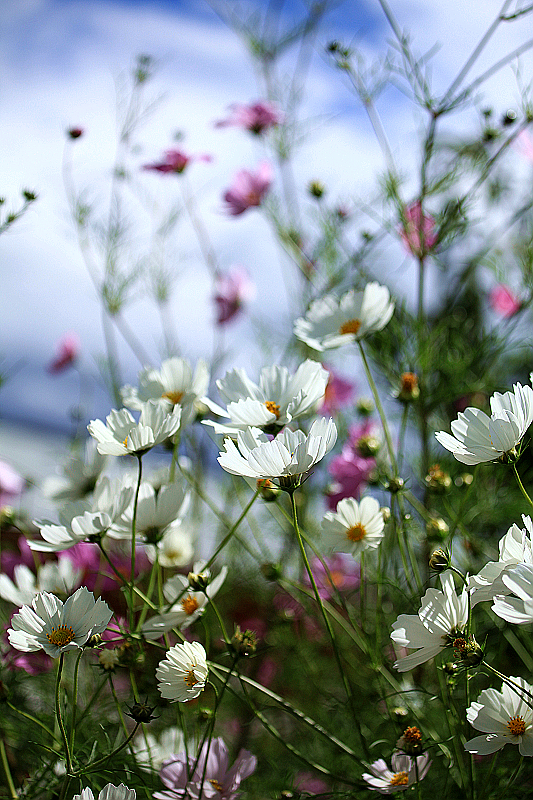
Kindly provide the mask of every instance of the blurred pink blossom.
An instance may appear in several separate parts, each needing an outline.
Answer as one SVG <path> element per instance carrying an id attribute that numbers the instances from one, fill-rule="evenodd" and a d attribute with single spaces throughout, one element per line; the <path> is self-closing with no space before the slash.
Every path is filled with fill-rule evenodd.
<path id="1" fill-rule="evenodd" d="M 329 373 L 329 378 L 322 403 L 320 407 L 319 412 L 324 415 L 329 416 L 333 415 L 352 400 L 355 390 L 355 385 L 343 378 L 329 367 L 325 366 Z"/>
<path id="2" fill-rule="evenodd" d="M 236 216 L 242 214 L 249 208 L 260 205 L 272 182 L 273 176 L 271 165 L 267 162 L 262 162 L 255 173 L 244 169 L 236 173 L 232 186 L 224 193 L 224 199 L 227 204 L 226 210 L 231 215 Z"/>
<path id="3" fill-rule="evenodd" d="M 399 232 L 402 240 L 407 250 L 417 257 L 420 257 L 428 253 L 435 245 L 437 241 L 436 226 L 435 220 L 431 215 L 427 215 L 422 212 L 421 201 L 417 201 L 404 210 L 404 219 L 401 224 Z"/>
<path id="4" fill-rule="evenodd" d="M 248 105 L 238 104 L 230 105 L 230 115 L 227 119 L 219 121 L 214 125 L 217 127 L 224 127 L 232 125 L 244 128 L 257 135 L 259 135 L 264 131 L 283 122 L 284 116 L 279 110 L 275 104 L 265 101 L 259 101 Z"/>
<path id="5" fill-rule="evenodd" d="M 528 130 L 523 130 L 518 136 L 515 143 L 520 150 L 523 156 L 529 161 L 533 164 L 533 137 Z"/>
<path id="6" fill-rule="evenodd" d="M 319 778 L 309 772 L 298 772 L 294 781 L 295 788 L 300 792 L 313 795 L 329 793 L 331 790 L 329 785 Z"/>
<path id="7" fill-rule="evenodd" d="M 78 335 L 73 332 L 68 332 L 58 341 L 56 349 L 56 358 L 48 365 L 48 371 L 54 375 L 66 369 L 76 361 L 79 355 L 80 347 L 80 341 Z"/>
<path id="8" fill-rule="evenodd" d="M 379 428 L 376 423 L 371 420 L 366 421 L 350 426 L 347 440 L 340 454 L 334 457 L 328 465 L 328 471 L 334 480 L 334 482 L 327 495 L 327 505 L 330 510 L 335 510 L 338 502 L 345 497 L 359 498 L 376 464 L 374 457 L 370 454 L 365 453 L 364 449 L 373 443 L 379 445 Z"/>
<path id="9" fill-rule="evenodd" d="M 0 460 L 0 509 L 6 506 L 10 506 L 14 500 L 21 496 L 26 486 L 26 481 L 11 465 L 4 461 Z"/>
<path id="10" fill-rule="evenodd" d="M 345 592 L 357 589 L 360 583 L 360 564 L 347 554 L 341 553 L 336 553 L 332 556 L 323 559 L 328 570 L 317 556 L 312 558 L 311 563 L 312 572 L 321 598 L 327 601 L 334 597 L 336 591 Z M 306 584 L 310 585 L 309 577 L 305 574 L 304 579 Z"/>
<path id="11" fill-rule="evenodd" d="M 511 290 L 510 288 L 503 284 L 499 284 L 491 290 L 489 297 L 490 304 L 493 310 L 505 318 L 509 318 L 513 316 L 520 310 L 522 305 L 520 301 Z"/>
<path id="12" fill-rule="evenodd" d="M 245 304 L 253 299 L 255 295 L 255 286 L 245 268 L 240 266 L 234 266 L 226 273 L 217 275 L 215 281 L 215 288 L 216 292 L 213 299 L 217 307 L 217 324 L 222 325 L 229 321 L 236 316 Z"/>
<path id="13" fill-rule="evenodd" d="M 164 159 L 160 162 L 144 165 L 143 169 L 149 171 L 157 171 L 163 173 L 174 173 L 181 174 L 190 162 L 197 161 L 211 162 L 213 160 L 212 156 L 203 154 L 193 156 L 185 154 L 182 150 L 171 149 L 164 152 Z"/>

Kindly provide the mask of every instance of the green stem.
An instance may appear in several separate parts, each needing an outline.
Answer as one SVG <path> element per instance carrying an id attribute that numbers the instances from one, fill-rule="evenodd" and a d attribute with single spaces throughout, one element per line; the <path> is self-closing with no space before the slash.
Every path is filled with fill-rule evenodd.
<path id="1" fill-rule="evenodd" d="M 521 480 L 515 463 L 513 463 L 513 470 L 520 489 L 523 495 L 529 504 L 533 507 L 533 502 L 526 491 L 523 485 Z"/>
<path id="2" fill-rule="evenodd" d="M 57 671 L 55 697 L 55 712 L 63 743 L 65 749 L 66 763 L 66 772 L 69 776 L 72 772 L 72 764 L 71 755 L 68 738 L 66 732 L 61 711 L 60 698 L 60 687 L 64 661 L 64 652 L 61 652 Z"/>
<path id="3" fill-rule="evenodd" d="M 364 368 L 365 374 L 367 378 L 382 425 L 392 468 L 395 476 L 398 474 L 398 469 L 392 440 L 386 417 L 381 402 L 374 379 L 371 373 L 361 340 L 358 344 Z"/>
<path id="4" fill-rule="evenodd" d="M 74 777 L 77 777 L 99 766 L 115 756 L 129 744 L 136 734 L 140 724 L 137 722 L 133 730 L 124 742 L 108 754 L 105 756 L 89 764 L 81 771 L 75 774 Z"/>
<path id="5" fill-rule="evenodd" d="M 17 708 L 10 701 L 6 701 L 7 706 L 13 711 L 34 723 L 39 726 L 51 737 L 56 740 L 57 743 L 59 743 L 53 731 L 46 725 L 38 719 L 34 717 L 30 714 Z"/>
<path id="6" fill-rule="evenodd" d="M 6 780 L 6 785 L 9 792 L 10 800 L 18 800 L 18 795 L 12 777 L 7 756 L 4 739 L 0 737 L 0 758 L 3 768 Z"/>
<path id="7" fill-rule="evenodd" d="M 306 570 L 327 631 L 332 644 L 336 662 L 344 688 L 360 738 L 362 748 L 367 758 L 370 758 L 365 738 L 360 730 L 358 712 L 355 707 L 353 695 L 346 675 L 343 668 L 335 635 L 318 589 L 307 555 L 301 533 L 299 529 L 296 505 L 294 497 L 294 491 L 289 492 L 293 516 L 293 525 L 297 537 L 301 555 Z"/>
<path id="8" fill-rule="evenodd" d="M 142 455 L 137 455 L 138 461 L 138 476 L 134 501 L 132 523 L 131 555 L 130 600 L 130 607 L 129 611 L 130 623 L 130 630 L 134 632 L 134 593 L 133 589 L 135 577 L 136 534 L 136 524 L 137 518 L 138 500 L 142 476 Z"/>
<path id="9" fill-rule="evenodd" d="M 532 693 L 515 683 L 509 678 L 494 668 L 486 661 L 482 661 L 482 665 L 499 678 L 522 698 L 528 706 L 533 709 L 533 693 Z M 526 699 L 526 695 L 530 700 Z"/>
<path id="10" fill-rule="evenodd" d="M 81 648 L 76 659 L 74 671 L 73 693 L 72 698 L 72 715 L 70 737 L 70 748 L 71 752 L 74 752 L 77 707 L 78 689 L 79 666 L 81 658 L 83 654 L 83 650 Z"/>

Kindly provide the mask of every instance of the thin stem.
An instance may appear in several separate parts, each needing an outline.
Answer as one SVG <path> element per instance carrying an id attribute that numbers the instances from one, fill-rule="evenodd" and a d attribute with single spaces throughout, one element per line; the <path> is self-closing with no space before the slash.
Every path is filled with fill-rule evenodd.
<path id="1" fill-rule="evenodd" d="M 15 787 L 8 762 L 4 739 L 0 737 L 0 758 L 5 776 L 7 789 L 9 790 L 9 796 L 11 800 L 18 800 L 18 794 Z"/>
<path id="2" fill-rule="evenodd" d="M 134 594 L 133 590 L 135 575 L 136 538 L 136 526 L 139 494 L 142 477 L 142 455 L 137 455 L 138 461 L 138 476 L 135 495 L 133 508 L 132 527 L 131 552 L 130 602 L 130 607 L 129 611 L 130 619 L 130 630 L 134 631 Z"/>
<path id="3" fill-rule="evenodd" d="M 70 748 L 71 752 L 74 752 L 75 736 L 76 725 L 77 707 L 78 688 L 79 666 L 83 652 L 81 648 L 76 659 L 74 671 L 74 676 L 72 700 L 72 713 L 70 737 Z"/>
<path id="4" fill-rule="evenodd" d="M 523 495 L 529 504 L 533 507 L 533 501 L 529 496 L 523 485 L 521 480 L 516 466 L 516 461 L 513 465 L 513 470 L 519 487 Z"/>
<path id="5" fill-rule="evenodd" d="M 26 712 L 21 710 L 15 706 L 9 701 L 6 701 L 7 706 L 13 711 L 20 715 L 29 720 L 40 727 L 51 737 L 59 744 L 59 742 L 54 732 L 48 726 L 38 719 L 34 717 L 30 714 Z"/>
<path id="6" fill-rule="evenodd" d="M 294 496 L 294 491 L 289 492 L 293 516 L 293 525 L 297 537 L 301 555 L 306 570 L 327 631 L 332 644 L 339 673 L 351 708 L 354 720 L 358 729 L 362 748 L 367 758 L 370 757 L 368 751 L 366 742 L 359 727 L 358 720 L 358 713 L 354 705 L 354 698 L 346 675 L 343 668 L 339 652 L 335 635 L 318 589 L 307 555 L 304 542 L 298 525 L 297 512 Z"/>
<path id="7" fill-rule="evenodd" d="M 365 372 L 382 425 L 384 433 L 390 460 L 395 476 L 398 474 L 398 470 L 395 455 L 394 449 L 386 417 L 379 396 L 375 382 L 371 373 L 367 359 L 363 349 L 362 343 L 360 340 L 358 344 Z"/>
<path id="8" fill-rule="evenodd" d="M 60 687 L 64 661 L 64 652 L 61 652 L 57 671 L 55 697 L 55 712 L 63 743 L 65 749 L 66 763 L 66 772 L 68 776 L 72 773 L 72 763 L 69 743 L 64 724 L 61 711 L 60 698 Z"/>

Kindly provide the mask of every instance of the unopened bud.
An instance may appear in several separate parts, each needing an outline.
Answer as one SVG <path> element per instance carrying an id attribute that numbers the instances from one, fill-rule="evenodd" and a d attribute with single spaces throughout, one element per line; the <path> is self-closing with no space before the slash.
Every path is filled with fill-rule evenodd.
<path id="1" fill-rule="evenodd" d="M 359 454 L 364 458 L 370 458 L 375 456 L 379 451 L 381 447 L 381 441 L 375 436 L 371 435 L 367 435 L 360 438 L 356 443 L 356 448 Z"/>
<path id="2" fill-rule="evenodd" d="M 235 632 L 231 640 L 231 645 L 234 652 L 241 656 L 249 656 L 255 653 L 257 644 L 257 637 L 254 631 L 248 629 L 242 633 L 240 626 L 236 625 Z"/>
<path id="3" fill-rule="evenodd" d="M 426 530 L 429 540 L 444 541 L 447 537 L 449 533 L 449 528 L 446 522 L 442 518 L 432 517 L 426 524 Z"/>
<path id="4" fill-rule="evenodd" d="M 73 127 L 68 130 L 67 133 L 70 138 L 70 139 L 74 140 L 80 138 L 83 134 L 84 133 L 84 129 L 80 127 Z"/>
<path id="5" fill-rule="evenodd" d="M 325 192 L 325 186 L 319 180 L 315 180 L 310 182 L 308 186 L 308 190 L 311 195 L 317 199 L 321 199 Z"/>
<path id="6" fill-rule="evenodd" d="M 416 374 L 412 372 L 406 372 L 401 375 L 400 384 L 395 396 L 402 402 L 410 402 L 418 399 L 420 392 L 418 382 L 418 378 Z"/>
<path id="7" fill-rule="evenodd" d="M 258 479 L 257 482 L 257 491 L 259 491 L 261 496 L 263 500 L 267 502 L 271 502 L 277 500 L 279 493 L 279 489 L 268 479 Z"/>
<path id="8" fill-rule="evenodd" d="M 263 576 L 266 580 L 274 582 L 279 580 L 282 576 L 282 570 L 280 565 L 270 562 L 261 565 L 260 569 Z"/>
<path id="9" fill-rule="evenodd" d="M 391 511 L 389 507 L 382 507 L 381 506 L 380 511 L 382 515 L 384 523 L 386 523 L 390 520 L 391 516 Z"/>
<path id="10" fill-rule="evenodd" d="M 386 488 L 392 493 L 397 493 L 403 489 L 404 485 L 404 480 L 399 477 L 395 478 L 392 478 L 389 480 Z"/>
<path id="11" fill-rule="evenodd" d="M 134 704 L 127 713 L 135 722 L 147 724 L 157 717 L 152 716 L 152 713 L 155 707 L 149 707 L 146 701 L 143 703 L 139 702 Z"/>
<path id="12" fill-rule="evenodd" d="M 98 652 L 99 667 L 105 672 L 114 672 L 119 663 L 120 656 L 116 649 L 111 649 L 103 648 Z"/>
<path id="13" fill-rule="evenodd" d="M 204 593 L 210 582 L 210 574 L 209 570 L 204 571 L 199 573 L 188 572 L 188 576 L 189 587 L 194 591 L 200 591 Z"/>
<path id="14" fill-rule="evenodd" d="M 449 474 L 443 471 L 438 463 L 437 463 L 429 467 L 428 473 L 425 477 L 424 481 L 428 489 L 430 489 L 437 493 L 442 493 L 446 491 L 450 488 L 452 482 Z"/>
<path id="15" fill-rule="evenodd" d="M 483 648 L 479 645 L 473 636 L 470 636 L 468 640 L 460 637 L 454 641 L 453 645 L 455 654 L 460 666 L 467 668 L 479 666 L 483 660 L 484 656 Z"/>
<path id="16" fill-rule="evenodd" d="M 357 402 L 356 407 L 357 411 L 360 415 L 364 417 L 368 417 L 374 410 L 374 403 L 370 398 L 366 397 L 361 397 Z"/>
<path id="17" fill-rule="evenodd" d="M 89 638 L 83 647 L 90 648 L 94 648 L 99 647 L 102 642 L 102 636 L 99 634 L 92 634 Z"/>
<path id="18" fill-rule="evenodd" d="M 449 568 L 450 564 L 450 554 L 445 549 L 439 548 L 433 552 L 429 560 L 429 565 L 430 569 L 438 573 L 442 572 Z"/>

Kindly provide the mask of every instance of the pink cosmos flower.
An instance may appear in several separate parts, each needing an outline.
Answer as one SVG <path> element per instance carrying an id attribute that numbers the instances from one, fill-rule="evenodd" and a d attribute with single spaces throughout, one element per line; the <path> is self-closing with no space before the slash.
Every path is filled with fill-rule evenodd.
<path id="1" fill-rule="evenodd" d="M 210 800 L 215 797 L 219 800 L 235 800 L 240 794 L 239 789 L 241 782 L 255 771 L 257 758 L 244 749 L 240 751 L 233 766 L 228 770 L 229 760 L 228 751 L 223 739 L 219 737 L 203 745 L 197 764 L 189 779 L 188 775 L 194 765 L 194 758 L 187 759 L 186 753 L 183 752 L 164 760 L 160 775 L 162 781 L 169 791 L 153 793 L 154 800 L 175 800 L 187 796 L 193 800 Z"/>
<path id="2" fill-rule="evenodd" d="M 32 551 L 25 536 L 18 537 L 18 545 L 19 551 L 18 553 L 10 549 L 5 549 L 4 542 L 2 539 L 2 551 L 0 561 L 0 571 L 8 575 L 9 578 L 14 579 L 14 568 L 19 564 L 23 564 L 31 569 L 35 569 L 35 558 L 38 554 Z"/>
<path id="3" fill-rule="evenodd" d="M 491 290 L 489 297 L 490 304 L 493 310 L 505 318 L 509 318 L 515 315 L 521 308 L 521 302 L 514 294 L 509 287 L 503 284 L 499 284 Z"/>
<path id="4" fill-rule="evenodd" d="M 270 128 L 283 122 L 284 116 L 279 110 L 275 104 L 265 101 L 259 101 L 250 105 L 235 104 L 230 107 L 231 114 L 227 119 L 219 121 L 214 125 L 217 127 L 224 127 L 232 125 L 243 128 L 257 135 L 259 135 Z"/>
<path id="5" fill-rule="evenodd" d="M 21 496 L 26 486 L 26 481 L 11 465 L 4 461 L 0 460 L 0 510 L 5 506 L 10 506 L 14 500 Z"/>
<path id="6" fill-rule="evenodd" d="M 312 795 L 323 794 L 330 792 L 330 786 L 322 780 L 309 772 L 299 772 L 295 777 L 294 785 L 299 792 Z"/>
<path id="7" fill-rule="evenodd" d="M 327 570 L 321 560 L 316 556 L 311 559 L 311 566 L 320 597 L 327 601 L 332 599 L 335 595 L 336 591 L 345 592 L 357 589 L 360 583 L 360 564 L 347 554 L 343 553 L 336 553 L 332 556 L 324 559 Z M 308 576 L 304 574 L 304 583 L 311 585 Z"/>
<path id="8" fill-rule="evenodd" d="M 346 380 L 336 373 L 329 367 L 325 366 L 329 373 L 329 378 L 322 403 L 318 412 L 326 416 L 331 416 L 338 412 L 341 408 L 351 402 L 355 391 L 355 385 Z"/>
<path id="9" fill-rule="evenodd" d="M 220 273 L 216 276 L 215 283 L 216 293 L 213 298 L 217 308 L 217 324 L 222 325 L 229 321 L 236 316 L 245 304 L 253 299 L 255 295 L 255 286 L 245 268 L 240 266 L 234 266 L 225 274 Z"/>
<path id="10" fill-rule="evenodd" d="M 400 236 L 407 250 L 413 255 L 417 257 L 421 257 L 427 254 L 435 245 L 437 241 L 436 226 L 435 219 L 430 215 L 423 214 L 420 200 L 416 202 L 404 209 L 404 219 L 399 229 Z"/>
<path id="11" fill-rule="evenodd" d="M 379 442 L 379 427 L 372 421 L 366 419 L 363 423 L 352 425 L 349 430 L 348 439 L 343 448 L 340 455 L 335 456 L 328 465 L 328 471 L 334 480 L 333 485 L 328 492 L 327 499 L 328 509 L 335 511 L 338 501 L 347 497 L 359 498 L 376 464 L 374 457 L 364 449 Z"/>
<path id="12" fill-rule="evenodd" d="M 69 332 L 58 341 L 56 349 L 56 358 L 48 365 L 48 371 L 53 374 L 61 372 L 73 364 L 77 360 L 80 349 L 80 341 L 78 335 L 73 332 Z"/>
<path id="13" fill-rule="evenodd" d="M 164 152 L 164 159 L 160 162 L 144 165 L 143 169 L 149 171 L 157 171 L 163 173 L 174 173 L 181 174 L 190 162 L 197 161 L 211 162 L 213 160 L 212 156 L 203 154 L 194 156 L 185 154 L 182 150 L 171 149 Z"/>
<path id="14" fill-rule="evenodd" d="M 271 165 L 267 162 L 262 162 L 255 173 L 244 169 L 238 172 L 235 177 L 232 186 L 224 193 L 224 199 L 227 204 L 226 210 L 231 215 L 236 216 L 242 214 L 249 208 L 260 205 L 272 182 L 273 176 Z"/>

